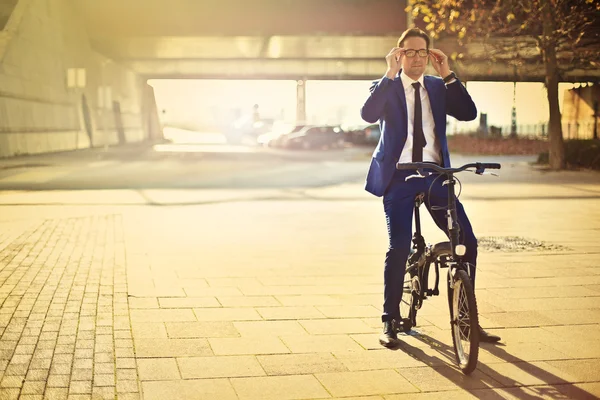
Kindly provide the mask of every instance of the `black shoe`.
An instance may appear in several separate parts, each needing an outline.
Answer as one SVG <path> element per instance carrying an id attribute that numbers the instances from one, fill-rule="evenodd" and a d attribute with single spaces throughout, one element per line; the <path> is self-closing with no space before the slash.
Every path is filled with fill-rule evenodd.
<path id="1" fill-rule="evenodd" d="M 395 328 L 395 321 L 385 321 L 383 324 L 383 332 L 379 339 L 381 345 L 388 348 L 392 348 L 398 344 L 398 340 Z"/>
<path id="2" fill-rule="evenodd" d="M 493 334 L 490 334 L 483 330 L 480 325 L 479 330 L 480 342 L 492 343 L 496 343 L 502 339 L 498 336 Z"/>

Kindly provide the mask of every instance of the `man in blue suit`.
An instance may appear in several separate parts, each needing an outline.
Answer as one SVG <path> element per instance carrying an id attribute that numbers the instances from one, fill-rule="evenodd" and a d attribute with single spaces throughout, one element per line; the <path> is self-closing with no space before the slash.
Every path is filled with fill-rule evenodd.
<path id="1" fill-rule="evenodd" d="M 412 28 L 405 31 L 398 40 L 398 45 L 392 49 L 386 57 L 387 70 L 384 76 L 372 85 L 369 96 L 361 110 L 361 117 L 370 124 L 379 121 L 382 134 L 373 155 L 366 181 L 366 190 L 379 197 L 383 196 L 384 210 L 388 229 L 389 245 L 385 260 L 384 276 L 383 332 L 379 342 L 386 347 L 394 347 L 398 342 L 397 334 L 400 317 L 399 304 L 401 300 L 406 263 L 410 249 L 412 233 L 412 217 L 416 195 L 422 192 L 426 194 L 425 203 L 436 224 L 447 233 L 444 211 L 432 208 L 447 205 L 447 189 L 441 186 L 442 179 L 434 180 L 438 175 L 432 174 L 424 179 L 413 179 L 406 181 L 406 177 L 416 172 L 408 170 L 396 170 L 396 163 L 429 162 L 446 167 L 451 166 L 446 135 L 446 114 L 463 121 L 474 120 L 477 116 L 477 109 L 466 89 L 449 67 L 448 58 L 441 50 L 430 48 L 430 39 L 425 32 L 417 28 Z M 471 276 L 474 283 L 477 252 L 477 241 L 463 207 L 457 200 L 457 211 L 460 228 L 460 241 L 468 247 L 464 259 L 472 265 Z M 498 342 L 500 337 L 486 333 L 480 327 L 480 341 Z M 423 75 L 429 60 L 440 77 Z"/>

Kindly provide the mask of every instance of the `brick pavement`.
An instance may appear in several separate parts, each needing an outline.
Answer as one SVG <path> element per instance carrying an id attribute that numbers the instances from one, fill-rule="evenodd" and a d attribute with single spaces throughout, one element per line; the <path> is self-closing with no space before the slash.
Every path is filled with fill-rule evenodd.
<path id="1" fill-rule="evenodd" d="M 2 335 L 0 341 L 0 398 L 44 399 L 111 398 L 116 394 L 125 399 L 139 398 L 138 380 L 129 317 L 125 257 L 121 215 L 95 215 L 90 217 L 46 219 L 23 232 L 12 241 L 3 243 L 0 257 L 3 267 L 0 273 L 0 331 Z"/>
<path id="2" fill-rule="evenodd" d="M 600 223 L 600 184 L 591 183 L 560 187 L 557 197 L 548 196 L 550 185 L 469 185 L 463 197 L 479 236 L 523 236 L 566 247 L 543 251 L 497 252 L 481 249 L 477 294 L 483 327 L 503 336 L 500 346 L 482 345 L 478 370 L 466 378 L 454 366 L 446 305 L 442 296 L 429 300 L 419 315 L 419 326 L 396 352 L 378 346 L 382 284 L 381 263 L 386 241 L 380 202 L 362 193 L 359 184 L 293 191 L 269 191 L 267 197 L 242 196 L 240 192 L 178 191 L 145 193 L 165 206 L 149 206 L 136 199 L 126 206 L 101 205 L 78 205 L 82 194 L 54 193 L 56 206 L 3 206 L 0 221 L 0 372 L 0 399 L 129 399 L 343 399 L 382 400 L 443 398 L 597 398 L 600 394 L 600 244 L 596 238 Z M 6 193 L 9 204 L 24 203 L 41 193 Z M 180 206 L 182 198 L 210 198 L 212 202 Z M 424 228 L 432 242 L 442 238 L 427 220 Z"/>

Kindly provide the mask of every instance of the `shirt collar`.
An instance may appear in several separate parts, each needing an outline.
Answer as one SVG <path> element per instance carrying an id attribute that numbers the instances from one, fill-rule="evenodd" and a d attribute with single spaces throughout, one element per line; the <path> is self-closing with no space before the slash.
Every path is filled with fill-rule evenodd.
<path id="1" fill-rule="evenodd" d="M 412 85 L 415 81 L 411 78 L 406 75 L 404 71 L 405 70 L 401 70 L 399 75 L 405 90 L 412 88 Z M 418 81 L 424 89 L 424 75 L 421 75 L 418 80 Z"/>

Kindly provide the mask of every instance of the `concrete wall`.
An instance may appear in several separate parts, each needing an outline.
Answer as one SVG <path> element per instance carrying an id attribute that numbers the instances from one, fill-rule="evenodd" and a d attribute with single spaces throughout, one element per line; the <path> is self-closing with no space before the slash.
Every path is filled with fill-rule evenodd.
<path id="1" fill-rule="evenodd" d="M 15 6 L 18 0 L 0 0 L 0 30 L 3 30 L 9 18 L 12 13 Z"/>
<path id="2" fill-rule="evenodd" d="M 119 143 L 112 101 L 118 101 L 120 105 L 126 142 L 137 142 L 147 138 L 141 113 L 145 82 L 133 72 L 93 50 L 81 18 L 67 0 L 19 0 L 4 30 L 0 34 L 0 157 L 66 150 L 115 144 Z M 71 89 L 67 87 L 67 72 L 68 68 L 85 68 L 87 80 L 85 89 Z M 89 133 L 86 127 L 82 104 L 85 95 L 89 109 Z"/>
<path id="3" fill-rule="evenodd" d="M 600 85 L 595 84 L 583 87 L 579 87 L 565 90 L 563 99 L 562 112 L 562 123 L 563 137 L 566 139 L 594 139 L 600 130 L 599 120 L 598 116 L 600 100 Z"/>

